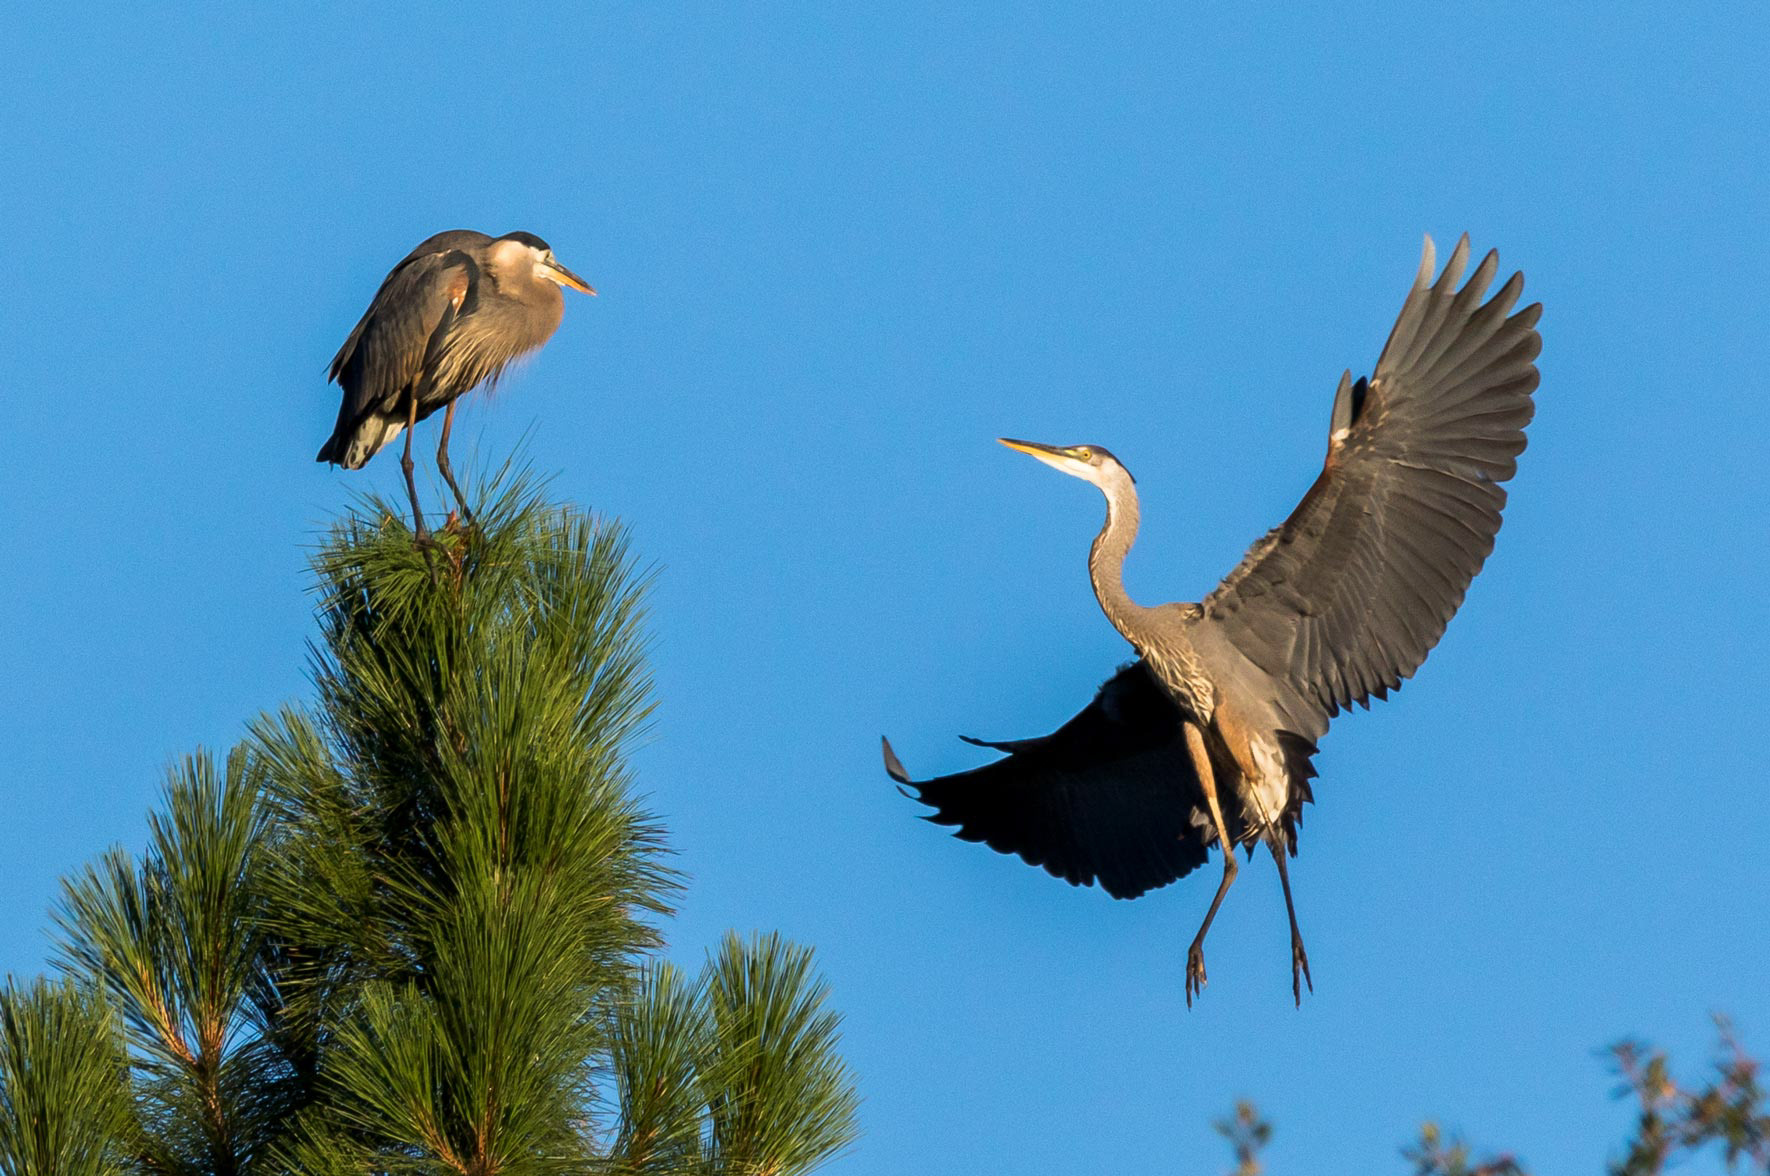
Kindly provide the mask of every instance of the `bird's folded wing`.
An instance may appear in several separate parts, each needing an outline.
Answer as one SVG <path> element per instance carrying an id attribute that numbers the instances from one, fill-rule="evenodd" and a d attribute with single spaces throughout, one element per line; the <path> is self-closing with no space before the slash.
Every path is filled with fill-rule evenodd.
<path id="1" fill-rule="evenodd" d="M 927 820 L 955 828 L 955 836 L 1015 855 L 1077 886 L 1097 883 L 1115 898 L 1132 898 L 1182 877 L 1205 862 L 1208 840 L 1192 817 L 1205 804 L 1199 782 L 1184 745 L 1179 711 L 1139 661 L 1126 666 L 1105 683 L 1088 707 L 1050 736 L 1003 743 L 968 741 L 1007 752 L 1006 757 L 977 769 L 923 781 L 911 781 L 886 741 L 883 751 L 888 772 L 916 792 L 915 798 L 936 810 Z"/>
<path id="2" fill-rule="evenodd" d="M 1429 237 L 1418 276 L 1370 381 L 1343 376 L 1333 411 L 1329 449 L 1322 473 L 1288 520 L 1255 543 L 1241 563 L 1204 602 L 1204 622 L 1265 671 L 1283 680 L 1330 716 L 1353 703 L 1383 696 L 1416 670 L 1441 635 L 1494 544 L 1507 494 L 1500 486 L 1512 476 L 1533 412 L 1540 304 L 1511 314 L 1523 287 L 1523 275 L 1515 272 L 1490 301 L 1481 301 L 1498 268 L 1497 254 L 1490 252 L 1459 291 L 1469 247 L 1465 236 L 1433 284 L 1434 256 Z"/>
<path id="3" fill-rule="evenodd" d="M 368 309 L 334 359 L 329 374 L 346 392 L 345 417 L 354 421 L 370 411 L 397 412 L 402 407 L 396 402 L 422 370 L 439 327 L 469 300 L 479 270 L 469 256 L 455 249 L 408 257 L 388 276 Z"/>

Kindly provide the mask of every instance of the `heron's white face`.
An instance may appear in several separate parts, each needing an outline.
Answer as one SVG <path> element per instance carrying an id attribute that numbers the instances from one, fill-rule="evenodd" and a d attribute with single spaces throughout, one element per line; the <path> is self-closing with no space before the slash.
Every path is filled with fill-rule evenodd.
<path id="1" fill-rule="evenodd" d="M 519 240 L 500 239 L 490 248 L 488 260 L 491 267 L 501 273 L 516 275 L 527 271 L 533 280 L 544 280 L 594 296 L 597 291 L 576 274 L 558 262 L 551 250 L 539 248 Z"/>
<path id="2" fill-rule="evenodd" d="M 525 268 L 533 270 L 538 278 L 541 263 L 547 253 L 521 241 L 508 239 L 501 239 L 494 242 L 490 248 L 488 258 L 491 268 L 503 273 L 514 275 L 522 273 Z"/>

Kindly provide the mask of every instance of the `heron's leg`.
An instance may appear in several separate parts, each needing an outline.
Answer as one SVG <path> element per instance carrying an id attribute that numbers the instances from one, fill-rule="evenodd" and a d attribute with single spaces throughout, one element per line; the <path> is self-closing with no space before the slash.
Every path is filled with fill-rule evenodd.
<path id="1" fill-rule="evenodd" d="M 1212 768 L 1202 729 L 1190 720 L 1184 724 L 1188 750 L 1196 768 L 1221 847 L 1224 865 L 1222 879 L 1200 928 L 1189 948 L 1186 981 L 1186 997 L 1189 1008 L 1195 994 L 1201 993 L 1206 981 L 1202 947 L 1205 937 L 1238 871 L 1234 847 L 1228 835 L 1228 827 L 1221 808 Z"/>
<path id="2" fill-rule="evenodd" d="M 415 538 L 420 545 L 429 543 L 429 534 L 424 525 L 414 479 L 414 462 L 412 456 L 412 442 L 417 416 L 417 402 L 416 391 L 408 393 L 408 403 L 406 437 L 401 462 L 413 509 Z"/>
<path id="3" fill-rule="evenodd" d="M 1293 989 L 1295 1002 L 1300 1009 L 1301 984 L 1306 983 L 1313 994 L 1313 986 L 1308 963 L 1296 917 L 1289 880 L 1284 846 L 1279 838 L 1268 838 L 1268 846 L 1276 863 L 1287 907 L 1291 936 L 1293 959 Z"/>
<path id="4" fill-rule="evenodd" d="M 473 522 L 473 515 L 453 475 L 448 452 L 448 447 L 453 415 L 456 407 L 456 401 L 452 400 L 446 406 L 437 458 L 439 469 L 457 502 L 462 520 L 468 523 Z"/>

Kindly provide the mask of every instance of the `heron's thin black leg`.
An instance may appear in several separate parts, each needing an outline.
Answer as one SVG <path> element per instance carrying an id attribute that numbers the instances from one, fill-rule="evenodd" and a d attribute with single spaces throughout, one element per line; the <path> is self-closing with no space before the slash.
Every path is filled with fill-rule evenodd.
<path id="1" fill-rule="evenodd" d="M 1293 958 L 1293 989 L 1295 1002 L 1300 1009 L 1301 985 L 1306 983 L 1313 994 L 1312 980 L 1295 912 L 1288 875 L 1285 850 L 1279 838 L 1268 838 L 1268 846 L 1276 863 L 1286 903 L 1291 935 Z"/>
<path id="2" fill-rule="evenodd" d="M 462 520 L 468 523 L 473 522 L 473 515 L 462 492 L 458 486 L 453 474 L 448 452 L 448 447 L 453 415 L 457 402 L 451 399 L 446 408 L 437 457 L 438 467 L 457 502 Z"/>
<path id="3" fill-rule="evenodd" d="M 424 525 L 414 479 L 414 462 L 412 456 L 412 442 L 417 416 L 417 397 L 414 391 L 408 394 L 407 435 L 401 462 L 408 488 L 414 514 L 415 538 L 419 544 L 429 543 L 429 534 Z"/>
<path id="4" fill-rule="evenodd" d="M 1206 981 L 1203 951 L 1204 939 L 1238 871 L 1234 848 L 1230 838 L 1219 800 L 1213 771 L 1202 731 L 1196 724 L 1188 721 L 1184 724 L 1187 746 L 1197 771 L 1222 851 L 1224 866 L 1222 879 L 1197 934 L 1189 947 L 1186 980 L 1186 1000 L 1189 1008 L 1195 994 L 1201 993 Z"/>

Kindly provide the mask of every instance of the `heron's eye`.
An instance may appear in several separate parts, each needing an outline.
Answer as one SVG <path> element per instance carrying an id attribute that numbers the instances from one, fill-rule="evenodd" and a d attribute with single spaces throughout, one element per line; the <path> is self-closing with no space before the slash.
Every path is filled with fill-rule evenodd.
<path id="1" fill-rule="evenodd" d="M 1091 461 L 1093 456 L 1092 451 L 1089 447 L 1084 446 L 1076 448 L 1073 452 L 1074 456 L 1080 460 L 1086 462 Z"/>

